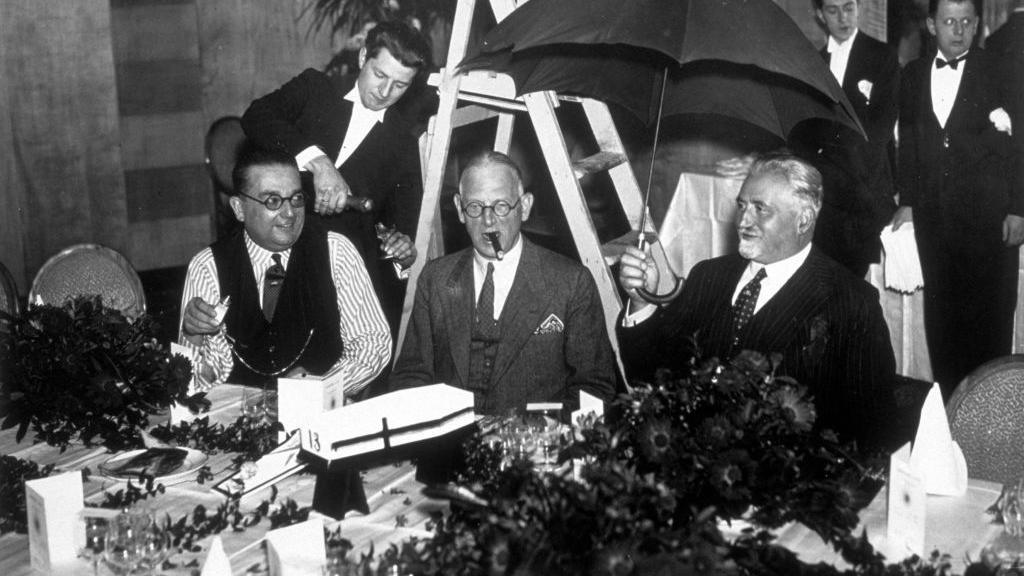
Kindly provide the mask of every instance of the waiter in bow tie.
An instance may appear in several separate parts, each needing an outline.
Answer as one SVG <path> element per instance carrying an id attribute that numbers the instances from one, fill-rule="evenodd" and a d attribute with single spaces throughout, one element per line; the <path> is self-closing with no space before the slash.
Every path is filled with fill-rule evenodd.
<path id="1" fill-rule="evenodd" d="M 930 0 L 927 27 L 936 44 L 936 51 L 907 65 L 902 76 L 899 128 L 899 180 L 900 206 L 894 218 L 895 228 L 913 222 L 924 280 L 925 328 L 934 379 L 939 382 L 947 400 L 961 380 L 982 363 L 1011 352 L 1017 278 L 1018 247 L 1024 239 L 1024 185 L 1014 169 L 1022 151 L 1014 149 L 1011 133 L 1024 127 L 1013 125 L 1009 58 L 993 57 L 974 44 L 980 20 L 974 0 Z"/>

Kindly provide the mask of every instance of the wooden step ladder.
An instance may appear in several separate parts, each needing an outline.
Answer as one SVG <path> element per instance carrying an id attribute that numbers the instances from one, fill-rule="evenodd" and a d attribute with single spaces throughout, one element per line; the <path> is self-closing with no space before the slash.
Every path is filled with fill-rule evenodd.
<path id="1" fill-rule="evenodd" d="M 600 295 L 613 348 L 619 358 L 615 327 L 621 307 L 615 280 L 609 269 L 623 251 L 623 242 L 618 240 L 601 247 L 579 181 L 582 176 L 602 171 L 608 172 L 632 230 L 639 230 L 643 207 L 641 192 L 607 105 L 592 99 L 558 95 L 553 92 L 536 92 L 517 97 L 513 80 L 507 75 L 489 71 L 456 72 L 455 68 L 466 56 L 473 14 L 477 0 L 458 0 L 445 67 L 427 81 L 439 89 L 439 107 L 420 139 L 420 150 L 424 181 L 422 202 L 415 243 L 419 256 L 410 271 L 399 334 L 398 351 L 404 342 L 419 277 L 425 262 L 444 253 L 439 203 L 453 129 L 497 117 L 497 127 L 493 149 L 505 153 L 509 151 L 516 112 L 528 112 L 581 261 L 592 273 Z M 574 163 L 571 159 L 555 110 L 564 101 L 576 102 L 581 105 L 600 152 Z M 498 23 L 512 13 L 518 3 L 514 0 L 488 0 Z M 652 254 L 662 271 L 671 270 L 659 241 L 652 242 Z M 670 290 L 674 281 L 673 275 L 662 272 L 659 292 Z M 649 237 L 656 235 L 651 219 L 647 217 L 645 229 Z"/>

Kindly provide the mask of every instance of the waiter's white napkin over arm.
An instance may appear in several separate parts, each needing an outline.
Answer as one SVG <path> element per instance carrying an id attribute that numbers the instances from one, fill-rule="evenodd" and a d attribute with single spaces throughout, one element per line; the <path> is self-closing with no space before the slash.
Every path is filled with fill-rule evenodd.
<path id="1" fill-rule="evenodd" d="M 895 232 L 890 224 L 881 231 L 880 237 L 885 254 L 884 271 L 886 288 L 903 293 L 909 294 L 921 288 L 924 284 L 913 226 L 913 222 L 904 224 Z"/>
<path id="2" fill-rule="evenodd" d="M 967 492 L 968 474 L 965 458 L 960 447 L 952 438 L 939 386 L 936 382 L 924 402 L 921 412 L 920 420 L 911 455 L 911 464 L 923 478 L 926 493 L 932 495 L 958 496 Z"/>

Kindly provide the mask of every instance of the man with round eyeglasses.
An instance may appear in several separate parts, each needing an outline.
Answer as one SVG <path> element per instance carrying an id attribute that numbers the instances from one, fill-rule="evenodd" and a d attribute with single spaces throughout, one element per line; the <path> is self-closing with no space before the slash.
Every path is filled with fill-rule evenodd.
<path id="1" fill-rule="evenodd" d="M 195 256 L 188 269 L 182 303 L 180 343 L 197 349 L 202 358 L 196 374 L 202 388 L 224 381 L 274 389 L 277 377 L 299 374 L 342 373 L 346 397 L 357 393 L 383 369 L 390 357 L 391 337 L 361 258 L 347 238 L 306 221 L 305 201 L 295 160 L 286 153 L 249 148 L 242 153 L 233 173 L 235 195 L 230 198 L 231 209 L 243 226 L 239 233 L 218 241 Z M 226 312 L 219 313 L 217 305 L 227 300 Z"/>
<path id="2" fill-rule="evenodd" d="M 427 263 L 419 280 L 408 333 L 390 380 L 391 389 L 426 385 L 443 382 L 474 392 L 478 414 L 500 414 L 525 407 L 528 402 L 560 401 L 572 405 L 581 389 L 601 398 L 611 398 L 615 382 L 614 361 L 596 285 L 588 270 L 578 263 L 533 244 L 521 234 L 521 225 L 530 217 L 534 198 L 524 190 L 519 169 L 507 155 L 488 151 L 472 159 L 463 172 L 454 201 L 459 218 L 468 232 L 472 247 Z"/>

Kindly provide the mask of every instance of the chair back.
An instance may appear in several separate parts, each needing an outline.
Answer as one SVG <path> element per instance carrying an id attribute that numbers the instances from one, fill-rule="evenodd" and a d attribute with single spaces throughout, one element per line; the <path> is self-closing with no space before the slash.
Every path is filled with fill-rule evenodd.
<path id="1" fill-rule="evenodd" d="M 966 460 L 970 477 L 1001 483 L 1014 482 L 1024 475 L 1024 355 L 1012 355 L 993 360 L 979 367 L 961 382 L 947 405 L 947 413 L 953 439 L 959 443 Z"/>
<path id="2" fill-rule="evenodd" d="M 210 127 L 205 138 L 205 163 L 213 185 L 216 233 L 218 238 L 225 236 L 238 226 L 228 203 L 228 199 L 233 191 L 232 174 L 238 156 L 246 140 L 240 118 L 236 116 L 224 116 L 215 121 Z"/>
<path id="3" fill-rule="evenodd" d="M 7 268 L 0 262 L 0 312 L 8 314 L 12 316 L 19 316 L 21 309 L 21 304 L 18 295 L 17 287 L 13 277 Z M 0 315 L 0 330 L 4 330 L 7 321 Z"/>
<path id="4" fill-rule="evenodd" d="M 115 250 L 97 244 L 78 244 L 65 249 L 48 260 L 39 271 L 33 281 L 29 295 L 29 303 L 42 302 L 46 304 L 59 305 L 72 298 L 83 295 L 100 295 L 105 305 L 119 310 L 129 317 L 135 318 L 144 313 L 146 307 L 145 296 L 140 278 L 126 258 Z"/>

